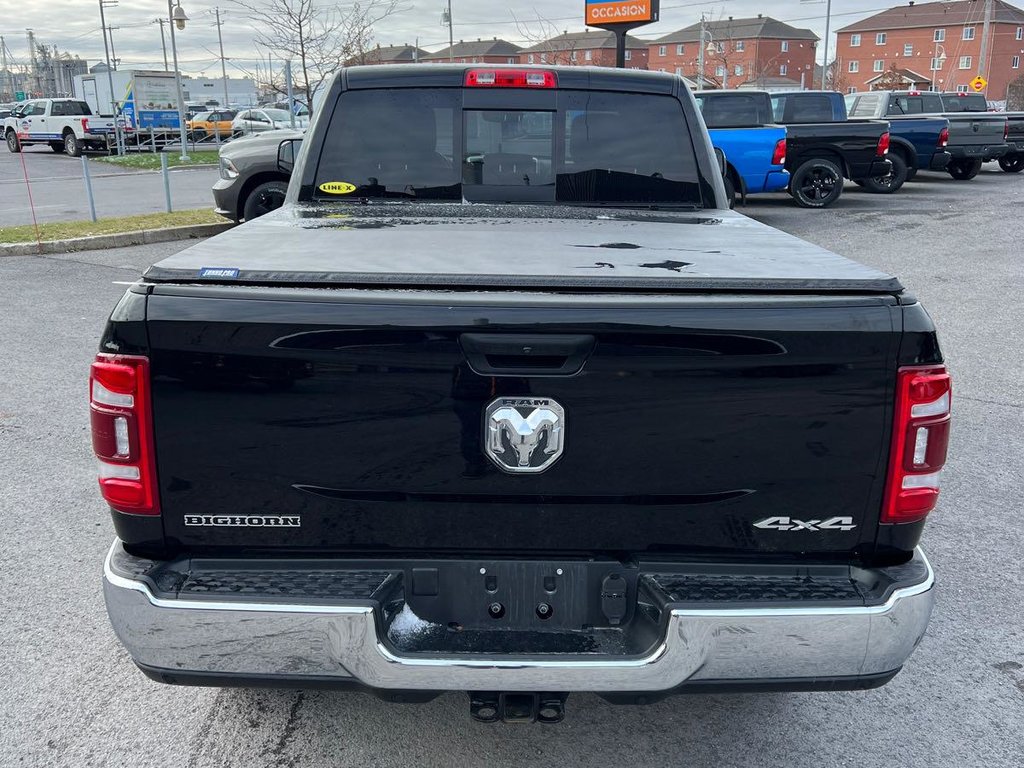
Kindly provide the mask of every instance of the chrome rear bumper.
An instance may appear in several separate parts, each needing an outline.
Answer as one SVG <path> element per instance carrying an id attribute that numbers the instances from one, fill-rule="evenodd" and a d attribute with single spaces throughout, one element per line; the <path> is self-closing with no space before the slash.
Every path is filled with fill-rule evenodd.
<path id="1" fill-rule="evenodd" d="M 920 549 L 915 554 L 927 574 L 919 583 L 895 589 L 884 603 L 871 606 L 776 606 L 760 608 L 671 608 L 663 622 L 664 634 L 651 651 L 640 657 L 559 654 L 510 656 L 400 654 L 391 648 L 382 629 L 380 609 L 367 601 L 333 605 L 165 599 L 158 597 L 144 580 L 113 570 L 110 559 L 122 545 L 116 540 L 104 564 L 104 590 L 108 611 L 117 636 L 140 667 L 171 672 L 265 680 L 269 678 L 348 681 L 377 689 L 439 691 L 443 690 L 657 692 L 704 681 L 771 681 L 817 678 L 864 678 L 897 672 L 923 637 L 932 610 L 934 575 Z"/>

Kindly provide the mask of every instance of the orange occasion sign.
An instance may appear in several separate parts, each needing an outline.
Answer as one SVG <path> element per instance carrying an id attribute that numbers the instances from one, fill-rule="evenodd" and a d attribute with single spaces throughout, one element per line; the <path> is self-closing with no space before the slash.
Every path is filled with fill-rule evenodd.
<path id="1" fill-rule="evenodd" d="M 592 25 L 602 25 L 623 23 L 648 22 L 654 20 L 652 0 L 615 0 L 610 2 L 602 0 L 587 0 L 586 7 L 586 23 Z"/>

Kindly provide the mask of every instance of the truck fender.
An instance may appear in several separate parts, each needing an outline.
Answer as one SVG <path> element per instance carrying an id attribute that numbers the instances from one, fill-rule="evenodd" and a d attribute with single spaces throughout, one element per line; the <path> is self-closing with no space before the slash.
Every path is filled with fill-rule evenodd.
<path id="1" fill-rule="evenodd" d="M 904 138 L 890 135 L 890 152 L 897 151 L 902 153 L 909 169 L 917 167 L 918 159 L 916 150 L 911 142 Z"/>
<path id="2" fill-rule="evenodd" d="M 739 194 L 740 198 L 741 204 L 745 205 L 748 191 L 747 187 L 743 178 L 732 164 L 727 162 L 726 172 L 731 178 L 735 188 Z"/>

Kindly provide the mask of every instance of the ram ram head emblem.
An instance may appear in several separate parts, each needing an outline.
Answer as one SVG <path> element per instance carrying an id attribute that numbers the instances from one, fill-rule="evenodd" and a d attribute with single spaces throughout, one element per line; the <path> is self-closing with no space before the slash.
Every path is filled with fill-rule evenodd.
<path id="1" fill-rule="evenodd" d="M 557 403 L 549 398 L 499 398 L 488 405 L 485 411 L 485 454 L 502 470 L 511 473 L 538 473 L 546 470 L 562 455 L 564 447 L 565 425 L 564 409 Z"/>

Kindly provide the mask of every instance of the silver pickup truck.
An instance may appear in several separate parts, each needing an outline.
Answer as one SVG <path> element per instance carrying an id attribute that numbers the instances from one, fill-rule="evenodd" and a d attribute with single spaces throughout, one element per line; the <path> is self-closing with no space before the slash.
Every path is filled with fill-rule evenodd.
<path id="1" fill-rule="evenodd" d="M 1007 141 L 1008 126 L 1005 114 L 991 113 L 969 113 L 947 110 L 940 93 L 934 92 L 882 90 L 856 94 L 847 97 L 849 116 L 853 118 L 871 118 L 893 120 L 924 115 L 946 117 L 949 121 L 949 139 L 946 149 L 952 157 L 945 170 L 956 180 L 968 180 L 974 178 L 981 169 L 983 163 L 1001 158 L 1010 150 Z"/>

